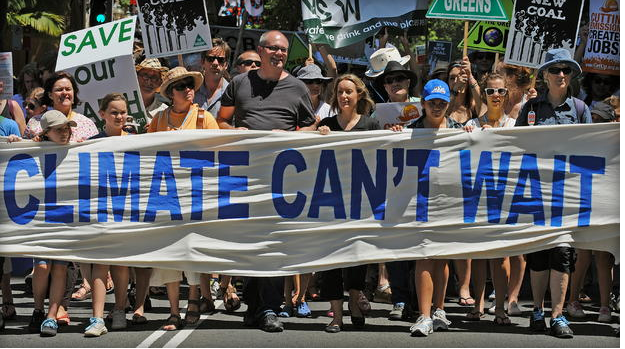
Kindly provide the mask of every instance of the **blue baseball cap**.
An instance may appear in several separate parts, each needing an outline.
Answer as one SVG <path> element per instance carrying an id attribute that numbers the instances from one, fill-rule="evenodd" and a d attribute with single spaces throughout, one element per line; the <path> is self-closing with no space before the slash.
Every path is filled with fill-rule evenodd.
<path id="1" fill-rule="evenodd" d="M 422 95 L 424 100 L 427 101 L 434 99 L 441 99 L 447 102 L 450 102 L 450 93 L 448 85 L 443 81 L 438 79 L 434 79 L 428 81 L 424 87 Z"/>

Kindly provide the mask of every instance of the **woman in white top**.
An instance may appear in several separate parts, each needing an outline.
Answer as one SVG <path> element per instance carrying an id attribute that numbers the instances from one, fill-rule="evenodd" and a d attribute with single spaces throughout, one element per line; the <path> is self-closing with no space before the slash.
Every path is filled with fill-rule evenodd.
<path id="1" fill-rule="evenodd" d="M 523 255 L 509 257 L 490 259 L 493 273 L 493 281 L 496 295 L 494 308 L 488 310 L 496 315 L 494 322 L 498 325 L 510 325 L 510 320 L 507 316 L 504 307 L 505 296 L 507 293 L 509 302 L 507 315 L 521 315 L 518 305 L 518 297 L 526 265 Z M 491 128 L 502 128 L 514 127 L 516 120 L 508 116 L 505 111 L 509 96 L 508 90 L 505 86 L 505 77 L 497 73 L 490 73 L 485 77 L 482 98 L 487 106 L 487 112 L 477 118 L 469 120 L 465 127 L 468 132 L 476 128 L 486 129 Z M 486 273 L 486 259 L 472 259 L 472 281 L 476 299 L 475 305 L 472 311 L 467 314 L 467 320 L 479 320 L 484 313 L 484 297 Z M 506 279 L 509 274 L 511 279 Z"/>

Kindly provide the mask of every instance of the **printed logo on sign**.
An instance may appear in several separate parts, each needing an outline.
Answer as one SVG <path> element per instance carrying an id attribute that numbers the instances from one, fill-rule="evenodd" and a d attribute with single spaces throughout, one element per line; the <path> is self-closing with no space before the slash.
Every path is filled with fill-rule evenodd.
<path id="1" fill-rule="evenodd" d="M 203 38 L 198 34 L 195 40 L 194 45 L 193 47 L 204 46 L 208 45 L 207 44 Z"/>
<path id="2" fill-rule="evenodd" d="M 444 87 L 440 86 L 436 86 L 432 91 L 432 93 L 437 93 L 446 94 L 446 91 Z"/>
<path id="3" fill-rule="evenodd" d="M 618 11 L 619 9 L 619 5 L 617 0 L 606 0 L 600 10 L 604 12 L 609 12 Z"/>

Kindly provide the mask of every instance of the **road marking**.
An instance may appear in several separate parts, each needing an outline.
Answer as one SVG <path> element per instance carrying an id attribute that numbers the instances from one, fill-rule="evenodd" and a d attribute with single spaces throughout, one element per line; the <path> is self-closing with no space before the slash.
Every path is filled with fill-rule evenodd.
<path id="1" fill-rule="evenodd" d="M 190 328 L 179 330 L 177 334 L 162 347 L 168 348 L 174 348 L 181 344 L 193 331 L 196 328 L 206 319 L 208 318 L 208 315 L 201 315 L 200 319 L 197 324 Z M 149 348 L 151 345 L 168 332 L 159 328 L 138 345 L 137 348 Z M 216 308 L 220 307 L 224 302 L 220 300 L 216 300 L 214 303 Z M 180 315 L 184 318 L 184 312 Z"/>

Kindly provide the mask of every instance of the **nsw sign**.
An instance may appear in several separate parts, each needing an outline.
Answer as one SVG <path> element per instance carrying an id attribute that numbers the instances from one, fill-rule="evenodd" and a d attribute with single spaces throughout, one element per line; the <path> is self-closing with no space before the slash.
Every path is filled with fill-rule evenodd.
<path id="1" fill-rule="evenodd" d="M 510 13 L 504 5 L 504 0 L 434 0 L 426 14 L 426 18 L 452 19 L 465 20 L 474 20 L 501 21 L 505 22 L 510 20 Z"/>

